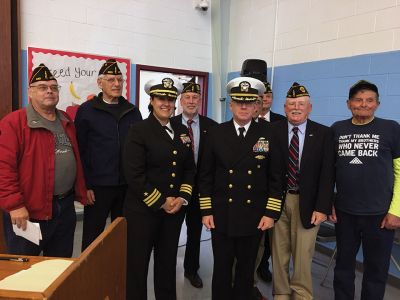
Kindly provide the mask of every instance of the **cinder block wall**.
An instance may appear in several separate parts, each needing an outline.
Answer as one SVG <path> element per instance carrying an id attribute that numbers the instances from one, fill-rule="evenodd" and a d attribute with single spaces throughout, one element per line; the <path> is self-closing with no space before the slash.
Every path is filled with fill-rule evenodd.
<path id="1" fill-rule="evenodd" d="M 232 0 L 229 63 L 230 68 L 229 79 L 238 75 L 242 61 L 246 58 L 263 58 L 273 70 L 269 69 L 269 74 L 273 74 L 273 81 L 274 99 L 273 110 L 282 113 L 286 92 L 293 81 L 299 81 L 309 89 L 313 103 L 312 119 L 328 125 L 339 119 L 351 117 L 345 103 L 349 87 L 359 79 L 365 79 L 375 82 L 380 90 L 381 98 L 381 105 L 377 112 L 378 116 L 394 119 L 400 121 L 400 19 L 400 1 L 392 0 L 331 0 L 272 0 L 268 1 L 254 0 L 244 1 Z M 248 26 L 244 26 L 240 18 L 235 23 L 235 16 L 246 15 Z M 229 110 L 226 118 L 230 117 Z"/>

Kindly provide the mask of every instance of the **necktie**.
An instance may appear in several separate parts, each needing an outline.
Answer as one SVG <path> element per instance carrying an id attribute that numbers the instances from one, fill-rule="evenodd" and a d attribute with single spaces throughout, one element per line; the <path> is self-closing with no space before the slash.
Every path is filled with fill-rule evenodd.
<path id="1" fill-rule="evenodd" d="M 246 137 L 244 135 L 245 129 L 244 127 L 239 127 L 239 137 L 243 139 Z"/>
<path id="2" fill-rule="evenodd" d="M 290 142 L 289 149 L 289 153 L 288 174 L 288 189 L 298 189 L 298 185 L 299 163 L 299 146 L 298 127 L 295 127 L 291 130 L 293 131 L 293 135 Z"/>
<path id="3" fill-rule="evenodd" d="M 193 132 L 192 126 L 191 125 L 195 122 L 191 119 L 188 119 L 187 122 L 188 129 L 189 135 L 191 141 L 191 145 L 193 152 L 194 154 L 195 152 L 195 148 Z"/>
<path id="4" fill-rule="evenodd" d="M 173 134 L 173 132 L 169 127 L 165 126 L 162 127 L 167 131 L 168 135 L 172 138 L 170 139 L 173 139 L 171 135 Z"/>

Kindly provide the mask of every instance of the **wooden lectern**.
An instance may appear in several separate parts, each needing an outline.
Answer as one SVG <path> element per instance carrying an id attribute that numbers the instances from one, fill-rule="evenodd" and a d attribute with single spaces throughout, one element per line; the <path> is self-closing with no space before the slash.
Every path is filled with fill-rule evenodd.
<path id="1" fill-rule="evenodd" d="M 126 275 L 126 239 L 127 231 L 126 220 L 123 218 L 118 218 L 77 258 L 72 258 L 73 262 L 47 289 L 42 292 L 30 292 L 6 290 L 0 290 L 0 299 L 24 299 L 77 300 L 81 299 L 90 300 L 102 300 L 125 299 Z M 38 257 L 29 257 L 29 262 L 20 262 L 0 261 L 0 280 L 6 277 L 24 269 L 28 269 L 34 263 L 45 260 L 55 258 L 36 256 Z"/>

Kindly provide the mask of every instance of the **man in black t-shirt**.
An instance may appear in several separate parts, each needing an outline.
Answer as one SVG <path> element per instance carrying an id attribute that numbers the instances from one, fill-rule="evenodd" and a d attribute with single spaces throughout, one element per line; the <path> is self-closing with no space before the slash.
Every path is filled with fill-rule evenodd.
<path id="1" fill-rule="evenodd" d="M 352 119 L 336 122 L 332 127 L 334 133 L 336 152 L 336 179 L 337 195 L 331 220 L 336 223 L 337 247 L 337 255 L 334 279 L 335 300 L 354 299 L 354 277 L 356 258 L 357 253 L 362 242 L 364 258 L 364 272 L 362 286 L 361 299 L 383 299 L 384 295 L 395 229 L 400 227 L 400 125 L 394 121 L 377 118 L 373 115 L 380 104 L 378 89 L 375 84 L 361 80 L 351 87 L 347 104 L 352 113 Z"/>

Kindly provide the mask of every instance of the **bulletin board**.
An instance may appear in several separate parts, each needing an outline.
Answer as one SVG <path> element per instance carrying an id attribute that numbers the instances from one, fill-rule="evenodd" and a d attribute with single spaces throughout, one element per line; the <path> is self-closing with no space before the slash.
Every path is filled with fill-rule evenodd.
<path id="1" fill-rule="evenodd" d="M 122 95 L 129 100 L 130 96 L 131 63 L 129 59 L 123 58 L 91 54 L 39 48 L 28 47 L 27 56 L 28 54 L 28 82 L 34 68 L 36 68 L 40 63 L 44 63 L 50 70 L 60 86 L 60 101 L 56 107 L 66 111 L 68 107 L 74 106 L 78 106 L 100 92 L 97 83 L 98 72 L 105 61 L 110 58 L 115 58 L 123 76 L 126 80 L 124 86 Z"/>

